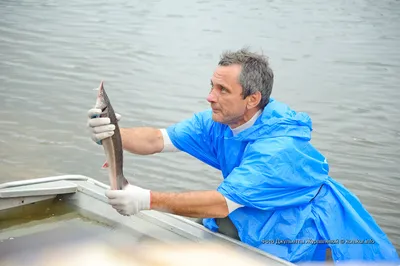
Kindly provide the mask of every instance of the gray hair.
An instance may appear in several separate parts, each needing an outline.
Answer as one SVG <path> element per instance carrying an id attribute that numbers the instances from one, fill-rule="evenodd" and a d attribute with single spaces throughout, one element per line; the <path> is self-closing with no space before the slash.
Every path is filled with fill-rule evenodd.
<path id="1" fill-rule="evenodd" d="M 273 86 L 274 75 L 272 70 L 269 65 L 268 58 L 262 55 L 250 52 L 249 52 L 247 48 L 243 48 L 239 50 L 234 52 L 228 51 L 223 52 L 221 56 L 220 60 L 218 64 L 221 66 L 227 66 L 235 64 L 241 65 L 242 69 L 240 74 L 239 81 L 243 89 L 242 93 L 243 99 L 250 95 L 260 91 L 261 95 L 261 99 L 259 105 L 260 109 L 263 109 L 269 102 L 269 101 Z"/>

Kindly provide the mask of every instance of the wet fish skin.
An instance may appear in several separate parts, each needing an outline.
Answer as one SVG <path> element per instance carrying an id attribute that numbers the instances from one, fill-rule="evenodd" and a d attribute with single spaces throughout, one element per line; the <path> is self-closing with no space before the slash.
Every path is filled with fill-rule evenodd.
<path id="1" fill-rule="evenodd" d="M 112 189 L 123 189 L 128 183 L 127 179 L 124 177 L 123 170 L 123 155 L 122 142 L 119 128 L 117 119 L 113 108 L 111 104 L 107 94 L 104 88 L 103 81 L 101 81 L 99 88 L 95 108 L 103 110 L 99 117 L 107 117 L 110 119 L 110 123 L 115 126 L 114 135 L 101 141 L 106 157 L 106 167 L 108 170 L 110 184 Z"/>

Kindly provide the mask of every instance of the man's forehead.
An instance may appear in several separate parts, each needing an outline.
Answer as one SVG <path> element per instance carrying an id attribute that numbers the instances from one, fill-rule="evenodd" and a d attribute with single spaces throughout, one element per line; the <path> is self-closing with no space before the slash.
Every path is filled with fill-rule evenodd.
<path id="1" fill-rule="evenodd" d="M 211 79 L 212 83 L 231 83 L 237 81 L 240 74 L 241 66 L 239 65 L 231 65 L 227 66 L 218 66 L 215 70 Z"/>

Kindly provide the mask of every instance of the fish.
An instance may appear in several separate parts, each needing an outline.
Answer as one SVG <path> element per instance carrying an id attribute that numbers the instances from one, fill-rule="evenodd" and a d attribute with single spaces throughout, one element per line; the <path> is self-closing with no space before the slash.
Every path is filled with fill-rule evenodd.
<path id="1" fill-rule="evenodd" d="M 119 125 L 115 113 L 108 96 L 104 88 L 103 80 L 101 82 L 98 89 L 97 100 L 96 98 L 95 108 L 102 110 L 100 117 L 107 117 L 110 119 L 110 123 L 115 126 L 114 135 L 101 141 L 101 145 L 103 146 L 106 158 L 106 162 L 103 164 L 103 168 L 108 169 L 108 173 L 110 185 L 111 189 L 116 190 L 120 190 L 124 188 L 128 183 L 128 181 L 125 177 L 123 171 L 123 151 Z"/>

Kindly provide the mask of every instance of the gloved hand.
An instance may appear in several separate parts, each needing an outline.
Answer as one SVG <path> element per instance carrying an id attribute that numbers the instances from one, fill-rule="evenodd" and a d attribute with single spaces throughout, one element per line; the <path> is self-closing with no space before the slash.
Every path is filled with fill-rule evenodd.
<path id="1" fill-rule="evenodd" d="M 88 116 L 87 125 L 89 128 L 91 136 L 91 139 L 98 144 L 101 145 L 101 140 L 106 139 L 104 138 L 110 137 L 114 134 L 115 126 L 111 124 L 110 123 L 110 119 L 108 118 L 101 118 L 99 117 L 101 113 L 101 109 L 100 109 L 93 108 L 88 111 Z M 116 113 L 115 114 L 118 122 L 121 118 L 121 115 Z"/>
<path id="2" fill-rule="evenodd" d="M 124 187 L 124 190 L 107 190 L 105 194 L 108 199 L 108 203 L 122 215 L 128 216 L 129 215 L 134 215 L 143 210 L 150 210 L 150 190 L 145 189 L 129 184 Z"/>

